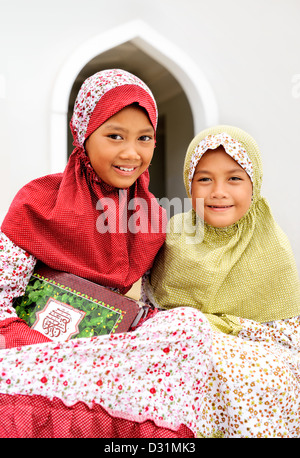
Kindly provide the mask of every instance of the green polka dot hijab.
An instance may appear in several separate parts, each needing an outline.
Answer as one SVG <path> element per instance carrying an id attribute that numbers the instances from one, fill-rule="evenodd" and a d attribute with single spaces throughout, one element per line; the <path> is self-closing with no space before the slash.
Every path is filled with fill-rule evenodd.
<path id="1" fill-rule="evenodd" d="M 175 215 L 169 222 L 166 241 L 154 263 L 149 281 L 146 287 L 149 297 L 163 308 L 171 308 L 181 306 L 195 307 L 205 314 L 213 326 L 226 333 L 236 333 L 239 329 L 236 316 L 262 322 L 268 322 L 300 315 L 300 293 L 299 280 L 296 265 L 288 239 L 274 220 L 269 204 L 261 195 L 262 173 L 262 166 L 259 148 L 251 136 L 240 129 L 228 126 L 217 126 L 206 130 L 198 134 L 189 145 L 185 159 L 183 175 L 187 193 L 190 198 L 191 184 L 196 165 L 206 151 L 222 145 L 227 153 L 241 165 L 248 174 L 253 184 L 253 199 L 249 210 L 239 221 L 228 227 L 216 228 L 200 221 L 193 209 L 185 213 Z"/>

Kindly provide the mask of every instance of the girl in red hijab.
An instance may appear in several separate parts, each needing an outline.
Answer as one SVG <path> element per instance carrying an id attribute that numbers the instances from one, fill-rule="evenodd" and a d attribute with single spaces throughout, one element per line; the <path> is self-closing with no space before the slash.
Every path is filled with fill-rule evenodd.
<path id="1" fill-rule="evenodd" d="M 155 256 L 165 239 L 165 214 L 153 195 L 148 191 L 149 179 L 148 167 L 154 151 L 157 120 L 157 110 L 154 98 L 149 88 L 137 77 L 123 70 L 113 69 L 96 73 L 84 82 L 75 102 L 71 126 L 74 148 L 64 172 L 45 176 L 32 181 L 21 189 L 15 197 L 3 222 L 0 234 L 0 289 L 0 348 L 43 342 L 49 340 L 29 327 L 16 316 L 12 303 L 14 298 L 23 295 L 29 279 L 38 260 L 55 269 L 75 274 L 124 294 L 151 266 Z"/>

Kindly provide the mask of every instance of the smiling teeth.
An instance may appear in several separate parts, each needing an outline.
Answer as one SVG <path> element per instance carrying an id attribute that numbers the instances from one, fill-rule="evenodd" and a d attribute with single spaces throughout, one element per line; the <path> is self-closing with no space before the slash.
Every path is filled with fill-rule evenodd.
<path id="1" fill-rule="evenodd" d="M 123 171 L 129 172 L 134 170 L 134 168 L 127 168 L 119 166 L 118 168 Z"/>

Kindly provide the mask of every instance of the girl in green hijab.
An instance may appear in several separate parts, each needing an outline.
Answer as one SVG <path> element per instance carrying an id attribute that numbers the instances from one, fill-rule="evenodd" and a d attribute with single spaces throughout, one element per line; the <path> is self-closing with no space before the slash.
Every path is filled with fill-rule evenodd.
<path id="1" fill-rule="evenodd" d="M 144 283 L 144 290 L 152 303 L 171 312 L 183 310 L 197 310 L 199 320 L 207 318 L 206 322 L 210 330 L 210 358 L 198 422 L 198 437 L 300 437 L 300 294 L 298 274 L 290 245 L 285 235 L 274 220 L 268 202 L 261 195 L 262 167 L 259 149 L 252 137 L 240 129 L 227 126 L 218 126 L 203 131 L 193 139 L 188 148 L 184 165 L 184 181 L 187 193 L 192 202 L 192 210 L 175 216 L 170 220 L 165 244 L 159 253 L 148 278 Z M 200 341 L 205 341 L 205 336 L 199 336 Z M 199 330 L 195 324 L 194 334 Z M 187 325 L 182 321 L 182 329 Z"/>
<path id="2" fill-rule="evenodd" d="M 214 328 L 229 334 L 237 334 L 241 329 L 241 318 L 263 323 L 289 319 L 300 315 L 300 295 L 299 280 L 293 254 L 287 238 L 275 221 L 268 203 L 261 195 L 262 175 L 262 165 L 259 149 L 252 137 L 240 129 L 228 126 L 218 126 L 203 131 L 193 139 L 188 148 L 184 165 L 184 179 L 187 195 L 191 198 L 193 209 L 186 213 L 175 215 L 170 221 L 166 241 L 155 262 L 146 289 L 149 298 L 164 309 L 185 306 L 197 308 L 206 316 Z M 202 203 L 197 210 L 197 202 Z"/>

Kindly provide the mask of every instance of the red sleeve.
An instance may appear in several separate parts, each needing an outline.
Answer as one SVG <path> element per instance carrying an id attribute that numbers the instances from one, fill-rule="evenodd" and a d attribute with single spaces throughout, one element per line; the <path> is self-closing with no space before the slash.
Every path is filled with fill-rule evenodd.
<path id="1" fill-rule="evenodd" d="M 29 327 L 25 321 L 21 319 L 15 318 L 9 318 L 0 322 L 0 349 L 8 348 L 37 344 L 47 342 L 51 342 L 51 340 L 39 332 Z"/>

